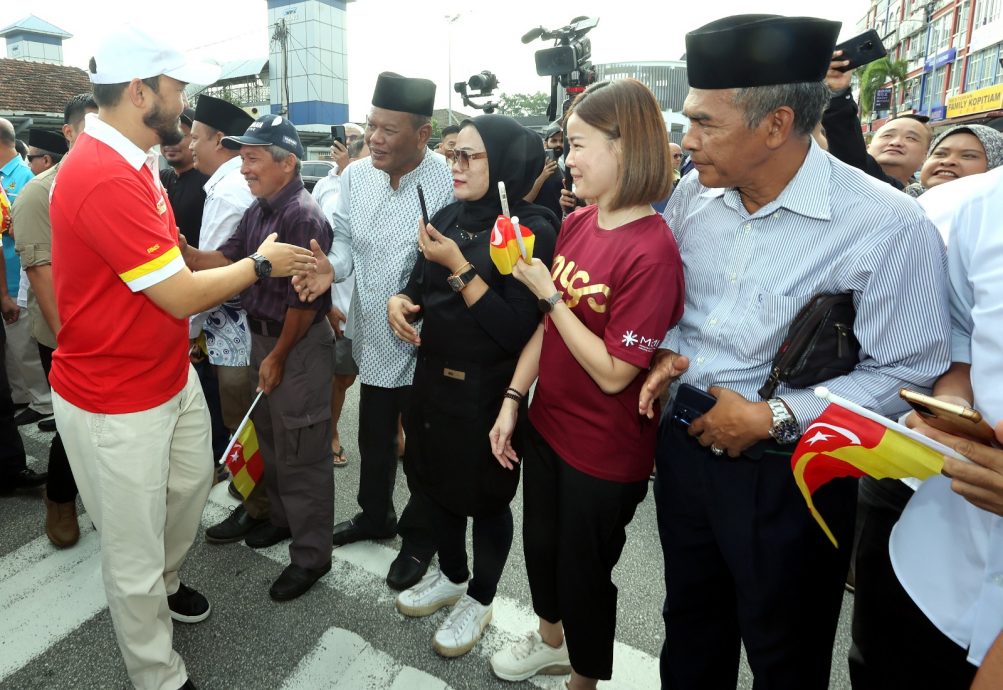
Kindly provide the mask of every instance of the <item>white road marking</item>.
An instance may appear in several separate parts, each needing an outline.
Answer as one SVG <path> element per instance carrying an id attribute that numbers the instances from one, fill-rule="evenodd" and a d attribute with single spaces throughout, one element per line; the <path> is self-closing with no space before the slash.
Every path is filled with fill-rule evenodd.
<path id="1" fill-rule="evenodd" d="M 81 537 L 77 545 L 65 550 L 56 550 L 43 535 L 0 559 L 0 644 L 0 681 L 37 657 L 107 606 L 101 575 L 98 536 L 87 520 L 82 520 Z"/>
<path id="2" fill-rule="evenodd" d="M 394 549 L 379 543 L 366 541 L 343 546 L 333 549 L 332 570 L 319 581 L 327 587 L 350 594 L 377 593 L 377 599 L 392 607 L 396 594 L 382 583 L 391 564 L 398 552 Z M 530 607 L 510 598 L 497 596 L 493 603 L 493 619 L 484 637 L 472 652 L 487 659 L 504 646 L 537 626 L 538 619 Z M 615 642 L 613 681 L 599 683 L 601 688 L 647 689 L 660 686 L 657 658 L 623 643 Z M 230 508 L 238 503 L 227 493 L 225 484 L 221 483 L 212 489 L 202 523 L 209 526 L 226 517 Z M 258 552 L 281 564 L 288 564 L 288 546 L 283 543 Z M 563 677 L 534 677 L 528 682 L 543 688 L 563 688 Z M 315 655 L 324 643 L 323 638 L 311 654 Z M 359 685 L 354 687 L 386 687 L 378 685 Z M 429 643 L 429 655 L 435 653 Z M 401 615 L 402 626 L 407 620 Z M 327 684 L 315 687 L 335 687 Z M 326 667 L 326 662 L 317 662 Z M 344 668 L 343 659 L 339 667 Z"/>

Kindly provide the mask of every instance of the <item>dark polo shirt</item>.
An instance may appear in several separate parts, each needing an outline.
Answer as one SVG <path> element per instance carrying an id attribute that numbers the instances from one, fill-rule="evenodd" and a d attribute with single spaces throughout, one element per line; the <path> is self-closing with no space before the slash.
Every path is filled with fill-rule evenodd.
<path id="1" fill-rule="evenodd" d="M 160 171 L 161 181 L 167 192 L 177 225 L 189 245 L 198 248 L 204 206 L 206 198 L 204 186 L 210 177 L 193 168 L 179 175 L 171 167 Z"/>
<path id="2" fill-rule="evenodd" d="M 267 236 L 274 232 L 278 234 L 277 241 L 308 248 L 311 239 L 315 239 L 325 253 L 330 250 L 332 242 L 332 230 L 323 212 L 304 186 L 300 177 L 296 177 L 270 199 L 257 199 L 244 214 L 231 238 L 219 249 L 230 261 L 237 261 L 254 253 Z M 315 322 L 325 317 L 331 306 L 330 290 L 311 303 L 301 302 L 289 278 L 266 278 L 258 281 L 241 295 L 241 304 L 250 317 L 283 322 L 288 308 L 317 310 Z"/>

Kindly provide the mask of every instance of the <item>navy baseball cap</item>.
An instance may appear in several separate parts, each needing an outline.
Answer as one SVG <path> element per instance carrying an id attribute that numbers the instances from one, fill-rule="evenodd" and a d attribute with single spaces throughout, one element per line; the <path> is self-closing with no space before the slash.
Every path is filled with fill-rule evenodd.
<path id="1" fill-rule="evenodd" d="M 292 122 L 280 115 L 267 114 L 260 117 L 249 126 L 244 135 L 224 137 L 221 142 L 224 147 L 233 150 L 238 150 L 243 146 L 277 146 L 295 154 L 301 161 L 304 157 L 304 152 L 298 132 Z"/>

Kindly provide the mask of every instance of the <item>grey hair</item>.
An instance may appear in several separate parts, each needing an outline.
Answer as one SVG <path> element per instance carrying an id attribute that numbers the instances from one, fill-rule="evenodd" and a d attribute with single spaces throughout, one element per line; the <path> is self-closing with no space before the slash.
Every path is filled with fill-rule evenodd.
<path id="1" fill-rule="evenodd" d="M 830 101 L 831 93 L 826 84 L 820 81 L 741 88 L 735 90 L 734 102 L 743 112 L 746 125 L 750 130 L 757 127 L 769 113 L 783 106 L 790 107 L 794 112 L 793 132 L 805 136 L 809 136 L 821 120 L 823 114 Z"/>
<path id="2" fill-rule="evenodd" d="M 283 162 L 289 155 L 294 155 L 291 151 L 276 145 L 268 145 L 268 150 L 274 162 L 279 163 Z M 299 158 L 296 157 L 295 175 L 300 175 L 302 164 Z"/>
<path id="3" fill-rule="evenodd" d="M 422 128 L 423 126 L 431 124 L 431 117 L 429 116 L 418 114 L 410 114 L 411 123 L 413 127 L 416 131 Z"/>

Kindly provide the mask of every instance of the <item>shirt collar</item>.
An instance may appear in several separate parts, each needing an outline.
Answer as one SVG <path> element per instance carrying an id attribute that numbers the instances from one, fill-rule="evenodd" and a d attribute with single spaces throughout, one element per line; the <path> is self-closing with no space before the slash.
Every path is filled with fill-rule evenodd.
<path id="1" fill-rule="evenodd" d="M 218 167 L 203 186 L 203 188 L 207 195 L 212 193 L 215 186 L 227 175 L 235 170 L 239 170 L 241 164 L 241 160 L 239 156 L 235 156 Z"/>
<path id="2" fill-rule="evenodd" d="M 148 152 L 143 151 L 116 129 L 99 118 L 97 114 L 89 113 L 85 115 L 86 120 L 85 133 L 108 146 L 125 159 L 128 164 L 138 171 L 148 161 Z"/>
<path id="3" fill-rule="evenodd" d="M 258 199 L 258 202 L 263 212 L 268 215 L 280 209 L 296 197 L 304 187 L 301 177 L 296 176 L 273 197 L 271 201 L 264 199 Z"/>
<path id="4" fill-rule="evenodd" d="M 820 148 L 812 137 L 807 155 L 798 171 L 777 198 L 765 205 L 749 217 L 763 217 L 771 214 L 780 208 L 785 208 L 800 215 L 820 220 L 831 220 L 831 199 L 829 195 L 831 172 L 827 153 Z M 724 197 L 725 204 L 736 211 L 746 213 L 738 190 L 734 188 L 707 188 L 698 195 L 707 198 Z"/>
<path id="5" fill-rule="evenodd" d="M 2 174 L 6 177 L 11 175 L 14 171 L 16 169 L 20 167 L 28 167 L 20 155 L 16 154 L 13 158 L 0 169 L 0 174 Z"/>

